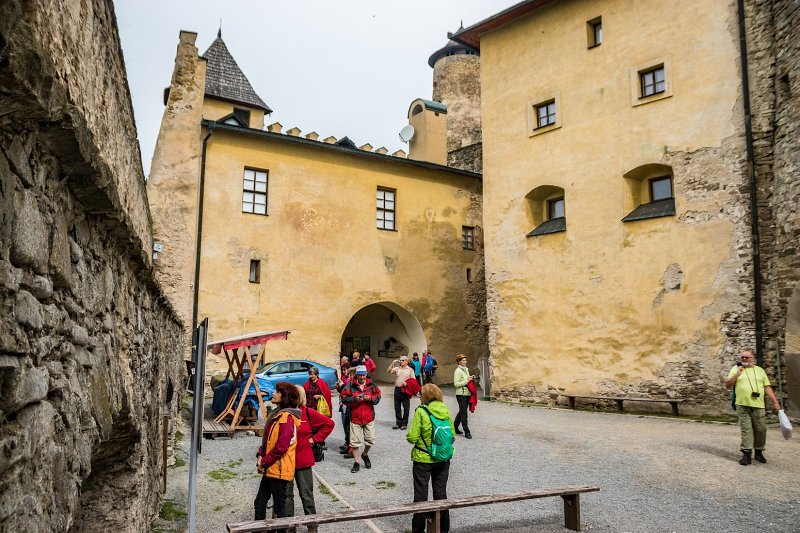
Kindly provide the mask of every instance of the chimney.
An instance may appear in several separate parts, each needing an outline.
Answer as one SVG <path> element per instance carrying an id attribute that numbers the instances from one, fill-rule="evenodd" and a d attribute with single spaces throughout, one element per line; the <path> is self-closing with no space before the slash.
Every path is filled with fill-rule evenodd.
<path id="1" fill-rule="evenodd" d="M 447 165 L 447 106 L 440 102 L 418 98 L 411 103 L 408 113 L 409 124 L 414 128 L 414 133 L 409 142 L 408 159 L 420 160 L 443 165 Z"/>
<path id="2" fill-rule="evenodd" d="M 318 140 L 319 135 L 315 132 L 311 131 L 313 132 L 308 133 L 305 137 L 307 139 L 315 141 Z"/>
<path id="3" fill-rule="evenodd" d="M 294 127 L 290 129 L 285 133 L 291 136 L 296 136 L 296 137 L 300 135 L 301 131 L 299 128 L 295 127 Z"/>
<path id="4" fill-rule="evenodd" d="M 332 144 L 336 143 L 337 139 L 337 138 L 333 136 L 329 136 L 324 139 L 323 142 L 327 143 Z"/>
<path id="5" fill-rule="evenodd" d="M 277 133 L 281 133 L 282 126 L 279 122 L 275 122 L 275 123 L 268 125 L 267 128 L 269 132 Z"/>

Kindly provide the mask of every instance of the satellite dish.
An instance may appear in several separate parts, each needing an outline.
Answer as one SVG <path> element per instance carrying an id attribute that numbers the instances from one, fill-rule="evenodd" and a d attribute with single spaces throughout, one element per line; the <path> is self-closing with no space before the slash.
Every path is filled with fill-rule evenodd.
<path id="1" fill-rule="evenodd" d="M 415 131 L 413 125 L 405 125 L 398 134 L 402 142 L 407 143 L 413 138 Z"/>

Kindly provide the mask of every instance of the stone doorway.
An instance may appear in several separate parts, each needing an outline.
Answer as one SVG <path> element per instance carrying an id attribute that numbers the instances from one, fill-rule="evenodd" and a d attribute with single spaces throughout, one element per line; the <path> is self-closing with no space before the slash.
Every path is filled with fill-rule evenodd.
<path id="1" fill-rule="evenodd" d="M 419 321 L 408 311 L 394 302 L 382 302 L 366 306 L 356 312 L 348 322 L 341 339 L 341 355 L 350 355 L 354 348 L 359 348 L 362 352 L 365 346 L 369 346 L 369 352 L 377 366 L 375 377 L 378 381 L 386 382 L 393 381 L 386 369 L 391 361 L 402 355 L 410 356 L 414 352 L 421 353 L 427 346 L 427 341 Z"/>
<path id="2" fill-rule="evenodd" d="M 800 415 L 800 286 L 796 286 L 794 290 L 787 309 L 786 318 L 784 361 L 786 372 L 786 390 L 787 398 L 785 409 L 790 416 L 796 417 Z"/>

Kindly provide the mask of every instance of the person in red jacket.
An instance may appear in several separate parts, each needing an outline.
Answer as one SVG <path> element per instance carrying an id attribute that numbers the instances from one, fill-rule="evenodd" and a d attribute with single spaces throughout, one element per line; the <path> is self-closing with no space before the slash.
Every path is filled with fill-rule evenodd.
<path id="1" fill-rule="evenodd" d="M 296 387 L 288 382 L 279 382 L 270 400 L 276 407 L 268 414 L 261 446 L 257 452 L 257 468 L 259 473 L 263 474 L 254 504 L 255 512 L 255 520 L 265 520 L 268 501 L 271 495 L 274 501 L 274 509 L 278 517 L 285 517 L 285 499 L 290 480 L 294 479 L 295 469 L 297 437 L 297 428 L 300 424 L 299 395 Z"/>
<path id="2" fill-rule="evenodd" d="M 303 387 L 307 398 L 307 407 L 311 409 L 317 410 L 319 400 L 324 399 L 328 407 L 328 414 L 325 416 L 332 416 L 332 407 L 331 392 L 324 380 L 319 379 L 319 369 L 313 365 L 308 372 L 309 378 Z"/>
<path id="3" fill-rule="evenodd" d="M 358 461 L 359 457 L 360 445 L 364 444 L 363 454 L 361 455 L 365 468 L 371 468 L 371 461 L 368 455 L 369 450 L 374 443 L 374 406 L 379 403 L 381 396 L 381 390 L 367 379 L 368 372 L 365 366 L 361 365 L 356 368 L 355 374 L 356 378 L 354 382 L 348 383 L 342 390 L 341 395 L 342 401 L 350 410 L 351 423 L 350 436 L 350 444 L 354 461 L 351 473 L 359 472 L 360 466 Z"/>
<path id="4" fill-rule="evenodd" d="M 313 443 L 322 444 L 334 428 L 334 421 L 315 410 L 307 407 L 304 387 L 296 386 L 299 393 L 299 408 L 301 413 L 300 422 L 297 432 L 296 464 L 295 469 L 295 481 L 305 514 L 316 514 L 314 495 L 314 479 L 312 468 L 315 464 L 314 456 L 312 448 Z M 294 492 L 293 483 L 290 481 L 286 497 L 286 511 L 284 516 L 294 516 Z M 308 526 L 309 533 L 316 533 L 317 528 L 313 526 Z"/>

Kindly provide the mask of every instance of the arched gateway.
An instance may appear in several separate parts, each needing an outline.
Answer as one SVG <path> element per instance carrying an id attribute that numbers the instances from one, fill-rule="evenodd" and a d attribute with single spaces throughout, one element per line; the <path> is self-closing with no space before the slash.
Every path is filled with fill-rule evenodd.
<path id="1" fill-rule="evenodd" d="M 381 302 L 362 307 L 348 321 L 341 338 L 341 355 L 350 355 L 353 350 L 369 351 L 377 366 L 376 379 L 380 381 L 391 381 L 386 370 L 391 360 L 402 355 L 410 356 L 414 352 L 421 353 L 427 346 L 427 341 L 419 321 L 407 310 L 393 302 Z"/>

